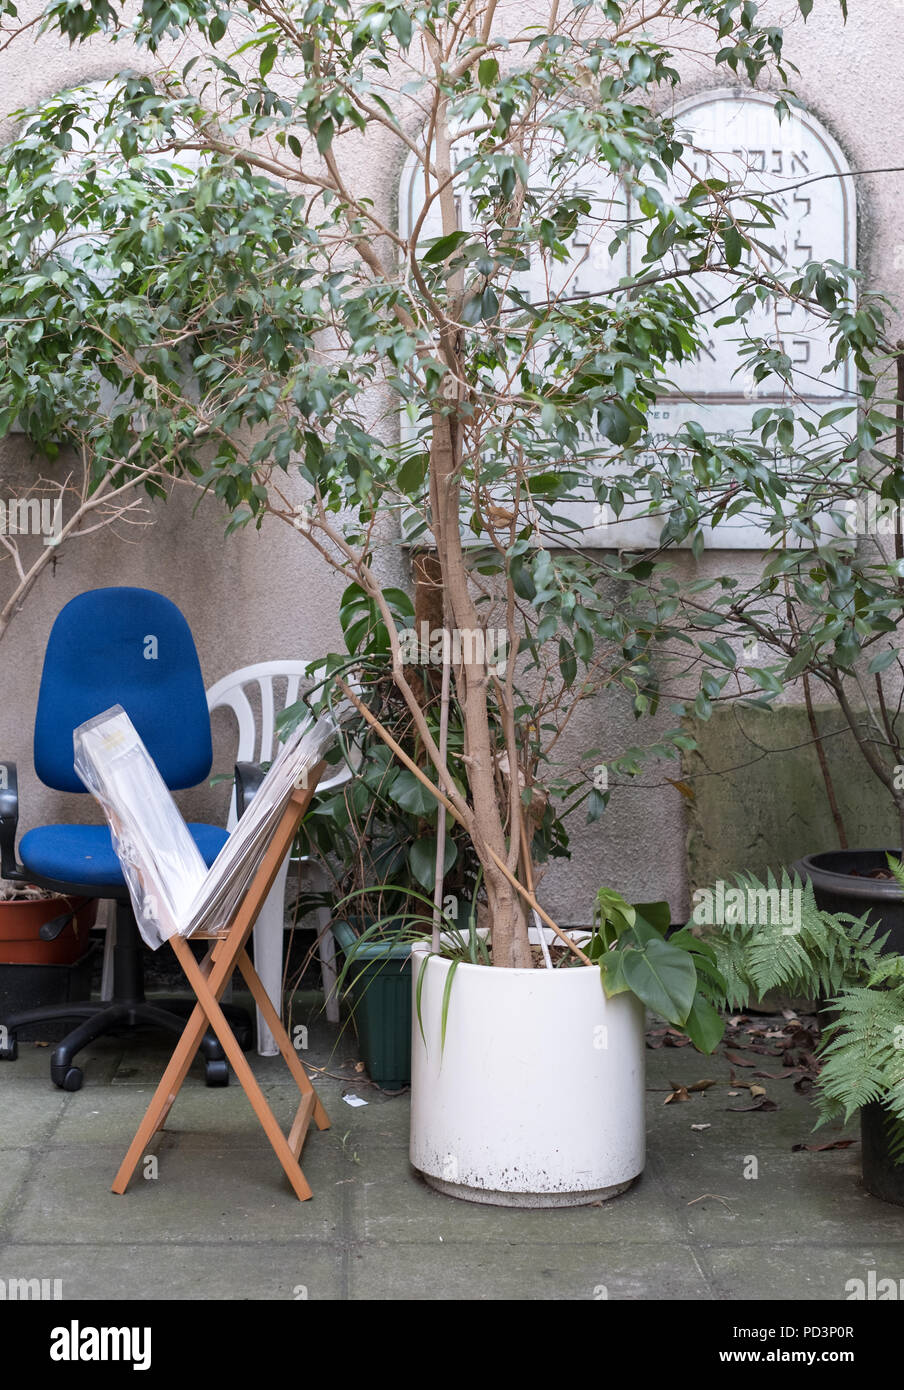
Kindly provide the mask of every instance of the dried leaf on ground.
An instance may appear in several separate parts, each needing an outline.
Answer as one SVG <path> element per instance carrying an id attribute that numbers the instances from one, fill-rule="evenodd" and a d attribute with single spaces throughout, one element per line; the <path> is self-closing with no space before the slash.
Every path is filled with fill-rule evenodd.
<path id="1" fill-rule="evenodd" d="M 756 1063 L 742 1058 L 733 1051 L 726 1049 L 726 1057 L 735 1065 L 747 1068 L 752 1068 L 756 1066 Z"/>
<path id="2" fill-rule="evenodd" d="M 812 1144 L 796 1143 L 791 1146 L 793 1152 L 807 1151 L 808 1152 L 822 1152 L 832 1150 L 842 1150 L 848 1148 L 859 1141 L 852 1139 L 843 1139 L 821 1144 Z"/>

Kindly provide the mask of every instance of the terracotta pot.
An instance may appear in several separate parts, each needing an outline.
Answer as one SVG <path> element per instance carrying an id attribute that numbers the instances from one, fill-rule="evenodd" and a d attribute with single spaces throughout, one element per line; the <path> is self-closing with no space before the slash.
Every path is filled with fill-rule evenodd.
<path id="1" fill-rule="evenodd" d="M 0 964 L 45 964 L 68 965 L 80 959 L 87 950 L 89 932 L 95 921 L 97 912 L 97 899 L 85 901 L 73 919 L 53 942 L 42 941 L 39 935 L 40 928 L 45 923 L 73 911 L 79 899 L 56 897 L 34 901 L 0 901 Z"/>

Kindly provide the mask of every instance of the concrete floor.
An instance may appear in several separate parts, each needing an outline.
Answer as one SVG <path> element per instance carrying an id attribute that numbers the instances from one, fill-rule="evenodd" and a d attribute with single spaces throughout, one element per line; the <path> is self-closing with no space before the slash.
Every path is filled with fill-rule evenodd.
<path id="1" fill-rule="evenodd" d="M 904 1209 L 885 1205 L 864 1192 L 859 1182 L 859 1145 L 820 1153 L 791 1151 L 795 1143 L 828 1143 L 840 1130 L 811 1132 L 814 1110 L 790 1079 L 761 1081 L 778 1109 L 729 1114 L 750 1101 L 747 1092 L 729 1097 L 731 1062 L 672 1047 L 648 1051 L 648 1164 L 632 1191 L 604 1205 L 560 1211 L 517 1211 L 464 1203 L 434 1193 L 408 1168 L 408 1097 L 385 1097 L 355 1070 L 356 1045 L 350 1028 L 340 1037 L 311 1011 L 308 1063 L 326 1069 L 317 1086 L 333 1121 L 331 1131 L 309 1134 L 302 1162 L 315 1197 L 302 1205 L 295 1200 L 239 1086 L 207 1090 L 197 1063 L 156 1143 L 158 1177 L 137 1177 L 125 1198 L 108 1189 L 169 1053 L 149 1036 L 101 1041 L 84 1055 L 86 1082 L 80 1093 L 60 1093 L 49 1082 L 47 1049 L 23 1041 L 17 1063 L 0 1063 L 0 1278 L 59 1278 L 65 1299 L 404 1300 L 408 1299 L 553 1300 L 844 1300 L 849 1279 L 904 1278 Z M 287 1123 L 295 1106 L 281 1060 L 253 1056 L 254 1065 L 279 1119 Z M 684 1102 L 662 1104 L 673 1083 L 689 1085 L 704 1078 L 717 1083 Z M 780 1071 L 770 1059 L 748 1054 L 755 1067 Z M 353 1109 L 341 1097 L 358 1094 L 369 1104 Z"/>

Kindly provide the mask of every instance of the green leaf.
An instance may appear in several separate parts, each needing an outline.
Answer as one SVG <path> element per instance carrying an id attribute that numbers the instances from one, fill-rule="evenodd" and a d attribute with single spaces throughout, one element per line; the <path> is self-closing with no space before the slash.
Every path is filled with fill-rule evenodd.
<path id="1" fill-rule="evenodd" d="M 886 669 L 896 659 L 898 654 L 897 649 L 890 649 L 879 653 L 874 657 L 869 664 L 868 671 L 871 674 L 876 674 Z"/>
<path id="2" fill-rule="evenodd" d="M 737 266 L 741 261 L 743 249 L 743 240 L 740 233 L 734 224 L 730 224 L 723 229 L 723 241 L 727 263 L 731 267 Z"/>
<path id="3" fill-rule="evenodd" d="M 412 38 L 413 28 L 410 17 L 405 10 L 400 7 L 394 10 L 390 21 L 390 29 L 398 41 L 401 48 L 408 48 Z"/>
<path id="4" fill-rule="evenodd" d="M 697 991 L 697 971 L 689 954 L 657 936 L 653 937 L 640 946 L 633 946 L 627 933 L 615 949 L 622 957 L 621 974 L 628 987 L 645 1005 L 674 1026 L 684 1026 L 693 1005 Z"/>
<path id="5" fill-rule="evenodd" d="M 685 1032 L 699 1052 L 709 1054 L 713 1052 L 723 1037 L 725 1028 L 724 1020 L 714 1006 L 699 990 L 694 999 L 691 1009 L 683 1026 Z"/>
<path id="6" fill-rule="evenodd" d="M 634 904 L 635 922 L 635 931 L 639 922 L 645 923 L 656 932 L 664 936 L 668 931 L 671 924 L 671 909 L 668 902 L 662 900 L 654 902 Z"/>
<path id="7" fill-rule="evenodd" d="M 416 983 L 416 996 L 415 1005 L 420 1033 L 426 1051 L 427 1043 L 423 1025 L 422 1008 L 422 994 L 425 981 L 426 968 L 430 958 L 429 954 L 424 954 L 422 962 L 420 966 Z"/>
<path id="8" fill-rule="evenodd" d="M 834 409 L 830 411 L 820 419 L 819 424 L 820 429 L 828 428 L 849 415 L 856 410 L 856 406 L 848 406 Z"/>
<path id="9" fill-rule="evenodd" d="M 259 74 L 261 78 L 266 77 L 272 69 L 277 55 L 277 49 L 276 45 L 272 43 L 268 43 L 264 47 L 261 53 L 259 64 Z"/>
<path id="10" fill-rule="evenodd" d="M 781 682 L 773 672 L 765 668 L 745 666 L 744 671 L 760 688 L 771 694 L 781 694 L 784 688 Z"/>
<path id="11" fill-rule="evenodd" d="M 438 264 L 446 260 L 468 237 L 469 233 L 464 230 L 458 230 L 440 238 L 431 245 L 428 251 L 424 253 L 421 259 L 424 264 Z"/>
<path id="12" fill-rule="evenodd" d="M 559 667 L 565 685 L 571 687 L 577 675 L 577 663 L 572 645 L 562 636 L 559 643 Z"/>
<path id="13" fill-rule="evenodd" d="M 447 1029 L 448 1015 L 452 985 L 456 969 L 460 963 L 460 959 L 456 958 L 451 964 L 447 976 L 443 993 L 441 1019 L 441 1056 L 444 1048 Z"/>
<path id="14" fill-rule="evenodd" d="M 395 778 L 388 790 L 390 798 L 404 810 L 418 816 L 425 816 L 435 811 L 438 804 L 436 799 L 410 770 L 404 768 Z"/>
<path id="15" fill-rule="evenodd" d="M 423 836 L 414 840 L 408 850 L 408 861 L 412 874 L 420 885 L 430 892 L 434 889 L 436 860 L 436 836 Z M 443 875 L 448 874 L 458 858 L 458 850 L 453 840 L 447 835 L 445 845 Z"/>
<path id="16" fill-rule="evenodd" d="M 499 73 L 499 67 L 498 62 L 495 58 L 489 57 L 481 60 L 478 65 L 478 82 L 481 87 L 486 88 L 496 81 Z"/>

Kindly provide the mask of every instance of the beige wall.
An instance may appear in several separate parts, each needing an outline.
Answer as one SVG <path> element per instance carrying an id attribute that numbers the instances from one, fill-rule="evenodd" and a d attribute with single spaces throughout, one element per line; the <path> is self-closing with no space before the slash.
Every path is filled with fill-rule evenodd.
<path id="1" fill-rule="evenodd" d="M 191 515 L 193 500 L 178 495 L 164 507 L 153 507 L 152 524 L 140 535 L 127 526 L 95 543 L 89 538 L 65 550 L 55 573 L 46 572 L 0 648 L 0 755 L 20 762 L 24 828 L 47 818 L 74 814 L 94 818 L 86 799 L 59 797 L 38 786 L 30 766 L 31 726 L 44 646 L 55 614 L 70 597 L 88 587 L 129 582 L 160 590 L 181 606 L 194 632 L 207 684 L 236 667 L 256 660 L 313 655 L 338 643 L 337 601 L 343 585 L 289 528 L 273 522 L 225 540 L 222 515 L 212 502 Z M 901 164 L 904 124 L 899 99 L 904 30 L 904 4 L 882 0 L 850 0 L 851 19 L 845 30 L 830 3 L 818 4 L 808 26 L 796 21 L 787 32 L 786 56 L 802 70 L 795 87 L 844 148 L 854 169 L 879 169 Z M 543 897 L 562 922 L 586 921 L 596 886 L 605 881 L 638 898 L 669 896 L 677 918 L 687 910 L 686 827 L 681 794 L 663 780 L 678 775 L 674 763 L 650 773 L 642 783 L 616 793 L 606 817 L 592 827 L 573 826 L 574 860 L 546 876 Z M 124 65 L 148 67 L 148 57 L 96 42 L 78 48 L 45 36 L 19 41 L 0 53 L 0 114 L 45 97 L 70 82 L 105 77 Z M 896 173 L 858 177 L 860 259 L 870 284 L 895 296 L 904 266 L 904 238 L 899 230 L 904 174 Z M 654 726 L 636 723 L 618 700 L 606 699 L 587 707 L 576 731 L 577 740 L 612 750 L 656 737 Z M 387 216 L 390 212 L 397 170 L 374 134 L 359 146 L 357 187 L 369 189 Z M 0 443 L 0 490 L 12 489 L 22 469 L 30 470 L 27 442 L 18 435 Z M 686 79 L 678 96 L 728 85 L 724 70 L 715 75 L 690 55 L 683 60 Z M 187 797 L 184 805 L 194 814 L 217 811 L 225 797 L 221 790 Z M 401 563 L 397 548 L 388 544 L 383 561 L 386 578 L 398 583 Z M 222 726 L 217 731 L 215 768 L 226 769 L 232 755 Z M 787 0 L 771 6 L 777 16 L 789 16 L 797 7 Z M 702 565 L 717 568 L 723 561 L 709 554 Z M 7 590 L 8 577 L 0 565 L 0 590 Z M 15 126 L 0 121 L 0 134 L 9 134 Z M 674 724 L 674 715 L 664 714 L 662 726 Z"/>

